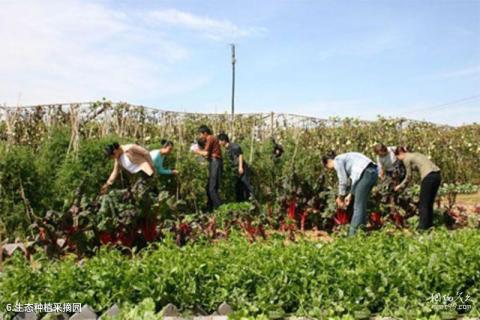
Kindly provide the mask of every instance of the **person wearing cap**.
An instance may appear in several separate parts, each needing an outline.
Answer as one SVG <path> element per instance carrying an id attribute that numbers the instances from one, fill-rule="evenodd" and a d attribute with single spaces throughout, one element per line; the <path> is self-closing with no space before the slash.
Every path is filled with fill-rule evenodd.
<path id="1" fill-rule="evenodd" d="M 142 173 L 144 177 L 152 177 L 156 171 L 152 158 L 149 151 L 138 145 L 134 144 L 120 145 L 116 142 L 105 146 L 104 153 L 107 158 L 114 160 L 114 167 L 106 183 L 101 187 L 101 193 L 106 193 L 111 185 L 115 182 L 122 168 L 123 169 L 132 174 Z"/>
<path id="2" fill-rule="evenodd" d="M 398 192 L 405 189 L 412 179 L 412 171 L 417 169 L 421 177 L 421 184 L 419 204 L 419 222 L 418 229 L 423 230 L 430 229 L 433 225 L 433 208 L 435 199 L 441 183 L 441 179 L 440 168 L 436 165 L 426 156 L 420 153 L 412 152 L 408 152 L 404 147 L 398 147 L 395 151 L 396 158 L 404 163 L 406 170 L 406 174 L 404 179 L 400 184 L 396 186 L 394 190 Z"/>
<path id="3" fill-rule="evenodd" d="M 253 199 L 253 189 L 250 183 L 250 169 L 244 158 L 243 152 L 241 146 L 236 143 L 231 143 L 227 134 L 223 133 L 218 135 L 218 139 L 221 146 L 227 150 L 230 161 L 235 172 L 236 178 L 235 188 L 236 192 L 236 198 L 237 202 L 242 202 L 248 200 L 251 196 Z"/>
<path id="4" fill-rule="evenodd" d="M 350 152 L 338 155 L 333 150 L 322 157 L 322 161 L 325 167 L 329 170 L 335 170 L 337 174 L 339 182 L 339 191 L 336 201 L 338 208 L 346 208 L 349 204 L 353 194 L 354 202 L 353 214 L 350 226 L 349 236 L 353 236 L 358 228 L 367 223 L 367 206 L 370 193 L 378 178 L 377 166 L 369 157 L 357 152 Z M 349 193 L 346 191 L 351 180 Z"/>
<path id="5" fill-rule="evenodd" d="M 207 209 L 210 211 L 217 208 L 222 204 L 222 200 L 220 196 L 219 190 L 221 182 L 223 167 L 223 161 L 221 148 L 218 139 L 213 134 L 210 128 L 205 125 L 203 125 L 198 128 L 199 139 L 205 142 L 205 148 L 201 149 L 200 148 L 192 150 L 195 153 L 206 158 L 209 162 L 208 171 L 209 172 L 206 190 L 208 199 L 207 204 Z"/>

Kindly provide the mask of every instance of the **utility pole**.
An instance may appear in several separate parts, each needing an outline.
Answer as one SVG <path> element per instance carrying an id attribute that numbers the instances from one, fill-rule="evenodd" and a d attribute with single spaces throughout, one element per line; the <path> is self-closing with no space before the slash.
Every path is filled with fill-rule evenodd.
<path id="1" fill-rule="evenodd" d="M 232 87 L 231 102 L 231 106 L 232 124 L 233 124 L 234 117 L 235 113 L 235 104 L 234 106 L 235 98 L 235 65 L 236 61 L 235 48 L 235 44 L 233 43 L 229 45 L 231 46 L 232 61 Z"/>

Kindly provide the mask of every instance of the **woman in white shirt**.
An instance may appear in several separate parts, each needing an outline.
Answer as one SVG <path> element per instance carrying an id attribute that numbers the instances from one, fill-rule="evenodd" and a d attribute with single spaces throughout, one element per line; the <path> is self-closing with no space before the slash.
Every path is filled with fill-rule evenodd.
<path id="1" fill-rule="evenodd" d="M 396 147 L 392 146 L 387 147 L 386 145 L 379 143 L 374 146 L 374 151 L 377 156 L 377 163 L 379 171 L 379 175 L 382 179 L 386 176 L 391 176 L 394 170 L 394 165 L 397 160 L 395 154 Z"/>
<path id="2" fill-rule="evenodd" d="M 107 158 L 114 160 L 114 168 L 106 183 L 101 187 L 101 193 L 106 193 L 111 185 L 112 185 L 119 175 L 121 168 L 123 168 L 132 174 L 143 172 L 146 176 L 150 177 L 154 175 L 156 171 L 152 158 L 149 151 L 138 145 L 134 144 L 120 145 L 116 142 L 105 146 L 104 153 Z"/>

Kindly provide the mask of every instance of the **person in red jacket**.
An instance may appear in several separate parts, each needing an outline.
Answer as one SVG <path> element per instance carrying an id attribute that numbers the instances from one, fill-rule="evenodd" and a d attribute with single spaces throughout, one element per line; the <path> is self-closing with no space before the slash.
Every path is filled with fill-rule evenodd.
<path id="1" fill-rule="evenodd" d="M 208 198 L 207 207 L 208 211 L 218 208 L 222 203 L 219 191 L 223 169 L 223 161 L 221 147 L 217 138 L 213 134 L 210 128 L 205 125 L 201 125 L 198 130 L 199 138 L 205 142 L 205 149 L 194 149 L 195 153 L 204 157 L 209 161 L 209 173 L 207 185 L 207 196 Z"/>

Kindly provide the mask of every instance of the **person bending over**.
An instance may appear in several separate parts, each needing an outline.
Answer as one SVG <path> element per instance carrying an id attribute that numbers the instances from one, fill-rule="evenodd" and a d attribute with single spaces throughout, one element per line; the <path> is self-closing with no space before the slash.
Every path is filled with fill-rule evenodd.
<path id="1" fill-rule="evenodd" d="M 433 163 L 428 157 L 420 153 L 412 152 L 408 152 L 405 148 L 397 147 L 395 154 L 398 160 L 400 160 L 404 163 L 406 170 L 406 174 L 404 180 L 399 185 L 395 187 L 395 191 L 398 192 L 406 188 L 412 177 L 412 171 L 415 170 L 419 171 L 421 178 L 421 185 L 419 207 L 419 230 L 425 230 L 431 228 L 433 225 L 433 209 L 435 198 L 441 183 L 441 177 L 440 168 Z"/>
<path id="2" fill-rule="evenodd" d="M 370 193 L 378 178 L 377 167 L 371 159 L 360 153 L 352 152 L 341 154 L 337 156 L 333 150 L 322 157 L 323 164 L 327 169 L 336 171 L 339 182 L 339 190 L 336 202 L 340 208 L 344 208 L 348 206 L 351 200 L 352 194 L 354 199 L 354 206 L 352 219 L 349 232 L 350 236 L 354 235 L 357 229 L 361 226 L 367 225 L 367 206 Z M 350 193 L 347 192 L 349 178 L 351 181 Z"/>
<path id="3" fill-rule="evenodd" d="M 120 145 L 116 142 L 106 146 L 104 150 L 105 156 L 113 160 L 114 160 L 114 167 L 106 183 L 101 187 L 101 193 L 106 193 L 111 185 L 115 182 L 122 168 L 131 174 L 141 174 L 143 178 L 150 177 L 154 175 L 156 171 L 152 158 L 149 151 L 138 145 L 134 144 Z"/>
<path id="4" fill-rule="evenodd" d="M 378 143 L 373 148 L 374 152 L 377 156 L 377 164 L 379 171 L 379 177 L 383 179 L 386 176 L 392 177 L 395 168 L 395 164 L 397 160 L 395 154 L 396 147 L 390 146 L 388 147 L 382 143 Z"/>
<path id="5" fill-rule="evenodd" d="M 157 173 L 159 174 L 166 175 L 177 175 L 178 171 L 174 169 L 168 169 L 164 168 L 164 163 L 165 157 L 169 155 L 172 152 L 174 145 L 172 141 L 165 140 L 161 140 L 161 145 L 163 146 L 159 149 L 154 150 L 150 151 L 150 154 Z"/>

